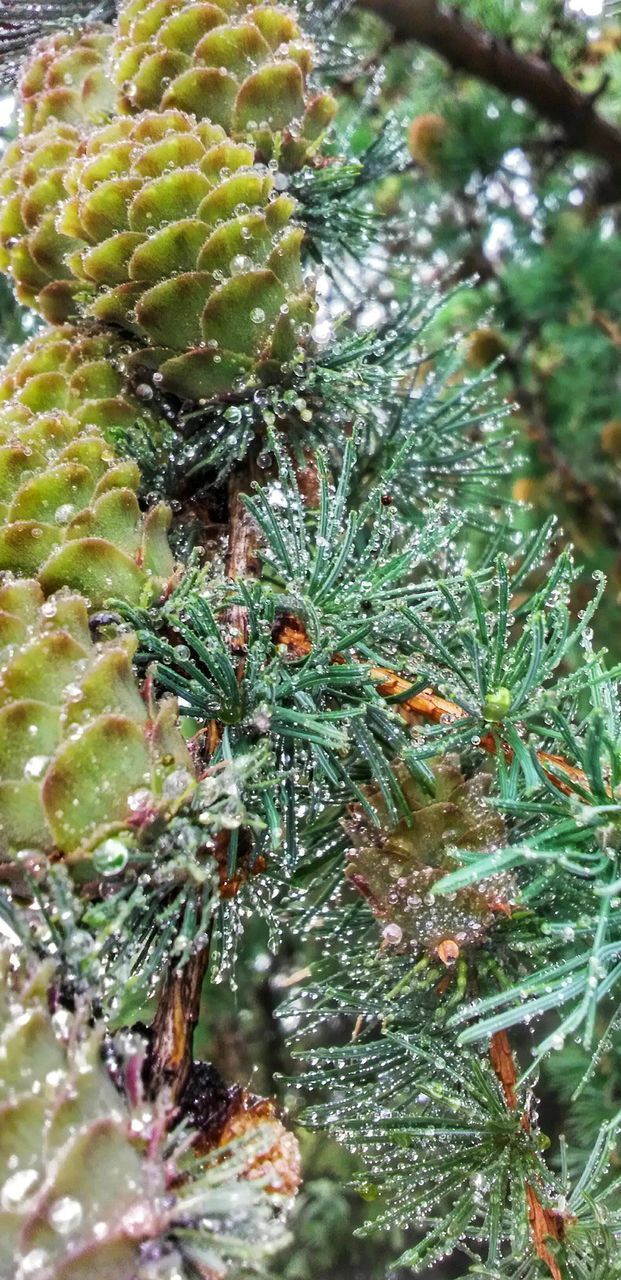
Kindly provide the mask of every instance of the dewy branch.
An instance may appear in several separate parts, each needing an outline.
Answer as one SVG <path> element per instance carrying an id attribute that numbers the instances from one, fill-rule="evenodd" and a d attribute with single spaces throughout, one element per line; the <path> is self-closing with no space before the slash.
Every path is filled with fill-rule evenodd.
<path id="1" fill-rule="evenodd" d="M 464 717 L 466 713 L 458 704 L 444 698 L 428 687 L 408 697 L 406 695 L 413 682 L 384 666 L 370 666 L 369 676 L 377 684 L 378 692 L 385 698 L 402 698 L 396 707 L 402 717 L 410 723 L 422 720 L 434 723 L 448 723 Z M 538 750 L 537 757 L 550 780 L 563 792 L 571 791 L 571 783 L 586 784 L 585 774 L 560 756 Z M 310 651 L 312 646 L 299 619 L 290 619 L 282 624 L 278 634 L 279 642 L 288 646 L 292 653 L 302 656 Z M 481 738 L 480 744 L 483 749 L 493 754 L 497 752 L 497 741 L 490 733 Z M 510 747 L 502 746 L 507 761 L 513 757 Z M 333 662 L 344 661 L 339 655 L 335 655 Z"/>
<path id="2" fill-rule="evenodd" d="M 519 97 L 535 110 L 540 117 L 559 128 L 567 146 L 595 157 L 606 165 L 607 173 L 597 190 L 598 200 L 603 203 L 617 198 L 621 187 L 621 130 L 596 109 L 596 96 L 578 91 L 546 58 L 517 51 L 509 41 L 495 36 L 462 16 L 458 6 L 445 7 L 432 0 L 357 0 L 361 7 L 375 12 L 392 26 L 397 36 L 419 42 L 445 59 L 453 69 L 478 78 L 512 97 Z"/>
<path id="3" fill-rule="evenodd" d="M 150 1088 L 155 1095 L 163 1086 L 170 1090 L 174 1102 L 179 1102 L 189 1078 L 193 1059 L 193 1034 L 199 1019 L 202 987 L 209 963 L 210 943 L 209 938 L 183 967 L 170 966 L 163 983 L 153 1027 L 150 1062 Z M 243 502 L 243 494 L 247 492 L 255 476 L 257 450 L 255 446 L 243 463 L 233 470 L 228 483 L 228 511 L 229 523 L 226 572 L 229 579 L 246 578 L 257 573 L 256 534 Z M 247 626 L 246 610 L 240 606 L 234 606 L 225 620 L 233 653 L 239 657 L 237 672 L 239 680 L 243 679 Z M 218 726 L 213 725 L 210 740 L 217 743 L 219 737 Z M 217 860 L 226 863 L 226 852 L 220 849 Z M 218 839 L 224 842 L 230 837 L 223 831 Z"/>

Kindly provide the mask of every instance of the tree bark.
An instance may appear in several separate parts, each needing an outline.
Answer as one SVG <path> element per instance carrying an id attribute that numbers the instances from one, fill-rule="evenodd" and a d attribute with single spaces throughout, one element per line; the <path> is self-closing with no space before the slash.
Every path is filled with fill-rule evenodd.
<path id="1" fill-rule="evenodd" d="M 178 1103 L 183 1093 L 191 1071 L 193 1059 L 193 1035 L 199 1018 L 202 986 L 209 961 L 209 945 L 206 945 L 181 968 L 170 967 L 163 981 L 157 1012 L 154 1022 L 149 1067 L 149 1090 L 152 1096 L 157 1096 L 163 1089 L 168 1090 L 173 1106 Z"/>
<path id="2" fill-rule="evenodd" d="M 399 37 L 415 40 L 440 55 L 453 67 L 490 84 L 508 95 L 524 100 L 544 119 L 557 126 L 569 146 L 603 161 L 609 168 L 608 180 L 600 187 L 600 199 L 615 199 L 621 195 L 621 130 L 596 110 L 594 97 L 573 87 L 552 64 L 541 57 L 516 51 L 506 39 L 496 37 L 474 23 L 462 17 L 457 8 L 445 8 L 433 0 L 357 0 L 360 6 L 377 14 L 392 26 Z"/>

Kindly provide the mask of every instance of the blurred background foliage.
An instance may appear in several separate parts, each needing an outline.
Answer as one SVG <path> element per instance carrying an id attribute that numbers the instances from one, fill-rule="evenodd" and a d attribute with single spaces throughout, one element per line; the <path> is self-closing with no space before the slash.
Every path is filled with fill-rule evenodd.
<path id="1" fill-rule="evenodd" d="M 525 506 L 523 520 L 538 526 L 546 515 L 556 514 L 588 570 L 605 569 L 609 591 L 598 622 L 599 637 L 616 660 L 620 653 L 617 622 L 621 574 L 621 272 L 620 209 L 604 188 L 601 166 L 518 96 L 506 96 L 489 83 L 452 69 L 442 57 L 408 40 L 401 39 L 370 15 L 367 32 L 387 68 L 376 104 L 376 117 L 394 111 L 407 134 L 412 166 L 406 178 L 386 178 L 377 198 L 384 212 L 408 217 L 428 284 L 456 290 L 437 320 L 438 337 L 461 332 L 473 373 L 496 362 L 498 383 L 511 409 L 516 438 L 509 497 Z M 520 53 L 534 56 L 595 102 L 599 115 L 621 124 L 621 15 L 593 0 L 573 5 L 564 0 L 463 0 L 454 11 L 457 19 L 470 19 Z M 360 88 L 352 94 L 348 109 L 355 114 Z M 590 591 L 587 571 L 584 592 Z"/>
<path id="2" fill-rule="evenodd" d="M 486 81 L 451 68 L 443 58 L 415 41 L 401 38 L 378 15 L 353 9 L 326 44 L 326 57 L 340 100 L 339 129 L 349 132 L 360 155 L 392 117 L 398 121 L 409 157 L 403 172 L 384 177 L 369 194 L 372 212 L 398 229 L 393 252 L 415 245 L 419 262 L 417 288 L 445 291 L 448 299 L 434 322 L 433 339 L 439 345 L 459 334 L 473 378 L 493 368 L 515 426 L 505 500 L 517 504 L 522 524 L 535 526 L 555 514 L 585 563 L 584 599 L 591 595 L 591 571 L 604 568 L 609 586 L 596 627 L 615 661 L 621 657 L 618 619 L 621 588 L 621 206 L 602 189 L 600 164 L 518 97 L 506 96 Z M 237 1010 L 231 1015 L 230 992 L 211 987 L 209 1007 L 204 1009 L 198 1048 L 229 1079 L 242 1081 L 261 1094 L 278 1093 L 294 1115 L 305 1101 L 288 1082 L 296 1071 L 287 1049 L 287 1023 L 277 1018 L 278 1005 L 310 961 L 310 943 L 293 937 L 274 960 L 261 927 L 247 932 L 237 973 Z M 621 14 L 590 0 L 586 8 L 563 0 L 463 0 L 453 15 L 471 20 L 518 51 L 538 57 L 582 92 L 594 95 L 599 112 L 621 126 Z M 354 1228 L 373 1214 L 373 1187 L 364 1198 L 346 1190 L 352 1159 L 327 1137 L 302 1134 L 307 1179 L 298 1202 L 294 1243 L 273 1269 L 284 1280 L 376 1280 L 406 1243 L 401 1238 L 355 1239 Z M 621 1030 L 612 1024 L 601 1055 L 583 1083 L 588 1058 L 570 1049 L 554 1058 L 555 1091 L 566 1101 L 583 1081 L 569 1136 L 578 1153 L 589 1150 L 601 1119 L 621 1103 Z M 37 322 L 15 303 L 6 284 L 0 281 L 0 358 L 29 333 Z M 12 136 L 11 99 L 0 100 L 3 140 Z M 433 1280 L 447 1280 L 464 1272 L 448 1262 Z M 556 1101 L 556 1132 L 565 1129 L 563 1109 Z"/>

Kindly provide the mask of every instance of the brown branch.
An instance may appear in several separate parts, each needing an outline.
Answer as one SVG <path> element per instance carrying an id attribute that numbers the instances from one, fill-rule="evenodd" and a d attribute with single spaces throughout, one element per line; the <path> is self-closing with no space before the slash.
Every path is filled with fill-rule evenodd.
<path id="1" fill-rule="evenodd" d="M 370 666 L 369 677 L 377 683 L 378 692 L 384 697 L 403 699 L 395 706 L 400 715 L 410 723 L 426 720 L 432 723 L 449 723 L 465 717 L 467 713 L 457 704 L 444 698 L 428 688 L 408 697 L 404 696 L 412 686 L 412 678 L 402 677 L 388 667 Z M 537 758 L 551 781 L 562 792 L 571 794 L 573 782 L 586 786 L 587 780 L 583 772 L 570 764 L 561 757 L 547 752 L 537 751 Z M 280 624 L 277 635 L 278 643 L 287 645 L 294 656 L 302 657 L 309 653 L 312 646 L 299 620 L 289 617 Z M 481 738 L 480 747 L 494 755 L 498 750 L 496 738 L 490 733 Z M 503 745 L 502 750 L 508 762 L 512 759 L 513 753 L 509 747 Z M 346 661 L 341 654 L 335 654 L 332 661 L 337 663 Z"/>
<path id="2" fill-rule="evenodd" d="M 526 1194 L 529 1226 L 535 1250 L 537 1255 L 547 1268 L 553 1280 L 562 1280 L 562 1274 L 558 1264 L 548 1246 L 548 1240 L 561 1242 L 564 1236 L 566 1224 L 570 1219 L 559 1211 L 548 1208 L 541 1204 L 537 1191 L 531 1183 L 526 1183 Z"/>
<path id="3" fill-rule="evenodd" d="M 358 0 L 360 6 L 376 13 L 392 26 L 397 36 L 415 40 L 443 57 L 454 70 L 464 72 L 490 84 L 513 98 L 517 97 L 525 101 L 544 119 L 559 127 L 567 145 L 606 163 L 610 178 L 598 192 L 600 199 L 614 199 L 621 190 L 621 130 L 597 111 L 594 104 L 596 98 L 573 87 L 551 63 L 538 56 L 519 52 L 506 40 L 495 36 L 461 16 L 457 8 L 447 8 L 432 0 Z"/>
<path id="4" fill-rule="evenodd" d="M 160 991 L 157 1012 L 153 1024 L 149 1068 L 149 1087 L 154 1097 L 163 1087 L 169 1090 L 173 1104 L 177 1104 L 182 1096 L 192 1068 L 194 1031 L 199 1019 L 202 987 L 209 961 L 210 939 L 181 967 L 171 965 L 164 977 Z M 256 535 L 241 497 L 248 490 L 256 471 L 256 449 L 252 448 L 244 464 L 234 470 L 229 480 L 228 501 L 229 526 L 226 573 L 232 579 L 250 576 L 257 571 Z M 244 607 L 232 606 L 224 623 L 228 627 L 231 649 L 239 658 L 237 672 L 239 680 L 243 677 L 247 637 L 247 616 Z M 217 742 L 216 726 L 211 725 L 210 739 L 212 748 Z M 226 850 L 218 850 L 218 862 L 226 865 Z"/>
<path id="5" fill-rule="evenodd" d="M 248 493 L 252 482 L 256 477 L 256 461 L 258 445 L 251 449 L 244 465 L 234 470 L 229 481 L 229 535 L 225 569 L 228 578 L 234 579 L 257 575 L 258 567 L 257 553 L 257 535 L 243 501 L 244 494 Z M 235 605 L 228 612 L 229 643 L 232 650 L 239 655 L 238 678 L 243 678 L 245 652 L 247 643 L 247 611 L 243 606 Z"/>
<path id="6" fill-rule="evenodd" d="M 194 954 L 183 968 L 171 967 L 164 978 L 152 1031 L 152 1037 L 149 1064 L 149 1090 L 156 1097 L 163 1089 L 170 1090 L 172 1104 L 178 1103 L 186 1086 L 191 1070 L 193 1058 L 192 1052 L 194 1031 L 199 1019 L 202 986 L 209 960 L 209 943 Z"/>
<path id="7" fill-rule="evenodd" d="M 563 1241 L 567 1224 L 573 1220 L 570 1216 L 544 1206 L 541 1202 L 538 1189 L 534 1181 L 525 1183 L 526 1204 L 530 1234 L 536 1254 L 545 1265 L 553 1280 L 562 1280 L 561 1270 L 548 1246 L 548 1240 Z M 502 1089 L 508 1110 L 515 1111 L 518 1105 L 516 1060 L 506 1031 L 500 1031 L 492 1035 L 489 1052 L 490 1062 Z M 530 1128 L 530 1121 L 528 1113 L 524 1112 L 521 1118 L 521 1126 L 526 1133 Z"/>
<path id="8" fill-rule="evenodd" d="M 517 1107 L 517 1072 L 515 1058 L 507 1034 L 505 1030 L 492 1034 L 489 1050 L 489 1056 L 492 1067 L 501 1086 L 507 1108 L 514 1111 Z"/>

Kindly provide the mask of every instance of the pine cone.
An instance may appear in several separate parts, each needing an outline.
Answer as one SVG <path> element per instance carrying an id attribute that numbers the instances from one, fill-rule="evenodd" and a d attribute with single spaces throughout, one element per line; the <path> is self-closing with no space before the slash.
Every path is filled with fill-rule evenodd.
<path id="1" fill-rule="evenodd" d="M 51 119 L 78 125 L 102 123 L 113 109 L 115 96 L 107 64 L 112 35 L 112 29 L 99 24 L 88 28 L 56 33 L 37 41 L 24 66 L 19 83 L 19 95 L 22 109 L 23 133 L 28 134 L 38 131 Z"/>
<path id="2" fill-rule="evenodd" d="M 125 1069 L 118 1063 L 115 1085 L 101 1056 L 101 1033 L 89 1026 L 85 1017 L 60 1005 L 52 965 L 14 967 L 6 951 L 0 954 L 1 996 L 0 1005 L 0 1101 L 5 1139 L 0 1148 L 0 1277 L 4 1280 L 186 1280 L 223 1280 L 284 1243 L 280 1214 L 285 1205 L 243 1173 L 256 1154 L 254 1137 L 201 1157 L 188 1150 L 188 1130 L 169 1133 L 165 1099 L 145 1107 L 140 1088 L 141 1047 L 136 1038 L 127 1046 Z"/>
<path id="3" fill-rule="evenodd" d="M 411 775 L 404 770 L 398 776 L 412 814 L 409 823 L 405 818 L 391 828 L 379 788 L 367 788 L 368 797 L 379 815 L 382 827 L 374 827 L 360 806 L 353 807 L 345 829 L 353 842 L 345 874 L 368 901 L 373 913 L 384 924 L 384 942 L 398 948 L 436 952 L 445 963 L 454 962 L 462 946 L 484 942 L 497 911 L 509 911 L 513 886 L 510 876 L 496 876 L 483 884 L 437 898 L 432 897 L 434 884 L 455 867 L 452 849 L 490 850 L 503 839 L 503 819 L 484 803 L 490 780 L 484 772 L 467 781 L 462 777 L 455 757 L 446 757 L 435 769 L 436 797 L 425 795 Z"/>
<path id="4" fill-rule="evenodd" d="M 477 369 L 485 369 L 507 354 L 507 347 L 501 334 L 489 327 L 481 327 L 471 333 L 468 341 L 467 356 L 469 363 Z"/>
<path id="5" fill-rule="evenodd" d="M 146 109 L 177 108 L 224 128 L 228 136 L 238 141 L 253 142 L 262 161 L 277 160 L 279 168 L 286 171 L 298 169 L 312 157 L 333 117 L 336 104 L 327 93 L 308 95 L 307 79 L 312 67 L 312 47 L 302 34 L 291 9 L 271 3 L 248 6 L 240 0 L 226 0 L 220 5 L 203 0 L 189 5 L 186 0 L 126 0 L 120 7 L 117 36 L 112 49 L 114 76 L 119 90 L 118 109 L 134 114 Z"/>
<path id="6" fill-rule="evenodd" d="M 140 477 L 135 462 L 118 458 L 109 442 L 110 432 L 143 421 L 147 430 L 156 428 L 147 410 L 123 393 L 123 376 L 111 364 L 121 345 L 103 334 L 82 336 L 68 326 L 35 337 L 11 358 L 0 379 L 0 569 L 37 577 L 46 595 L 65 586 L 82 592 L 95 608 L 115 596 L 134 603 L 157 594 L 174 569 L 167 538 L 171 512 L 165 504 L 157 504 L 143 515 L 136 495 Z"/>
<path id="7" fill-rule="evenodd" d="M 185 397 L 198 399 L 229 391 L 238 384 L 281 374 L 283 363 L 291 358 L 312 316 L 313 302 L 303 282 L 299 258 L 303 229 L 291 222 L 295 202 L 286 194 L 275 194 L 273 173 L 255 165 L 253 147 L 228 140 L 221 126 L 197 122 L 178 110 L 121 119 L 91 134 L 64 178 L 69 195 L 57 224 L 62 233 L 82 246 L 68 257 L 69 267 L 97 297 L 84 308 L 89 315 L 129 331 L 149 345 L 137 358 L 160 372 L 162 385 Z"/>
<path id="8" fill-rule="evenodd" d="M 45 600 L 39 585 L 31 579 L 15 579 L 6 575 L 0 584 L 0 745 L 0 846 L 4 855 L 22 854 L 20 861 L 57 850 L 78 867 L 94 848 L 93 868 L 106 875 L 123 869 L 123 847 L 117 833 L 154 815 L 168 803 L 166 780 L 172 773 L 176 796 L 180 769 L 186 771 L 186 789 L 192 786 L 191 760 L 176 727 L 176 705 L 171 699 L 162 703 L 159 710 L 146 707 L 134 679 L 131 662 L 137 638 L 130 632 L 96 644 L 92 639 L 85 599 L 63 590 Z"/>
<path id="9" fill-rule="evenodd" d="M 41 967 L 29 977 L 11 968 L 6 953 L 2 956 L 3 1002 L 0 1012 L 1 1077 L 0 1099 L 7 1142 L 0 1153 L 0 1202 L 2 1210 L 2 1232 L 0 1238 L 0 1275 L 51 1280 L 89 1280 L 96 1275 L 134 1280 L 140 1257 L 141 1233 L 157 1236 L 166 1224 L 163 1205 L 166 1186 L 164 1165 L 145 1158 L 143 1141 L 132 1135 L 130 1114 L 99 1060 L 100 1038 L 62 1009 L 50 1017 L 47 994 L 54 973 L 50 965 Z"/>
<path id="10" fill-rule="evenodd" d="M 414 118 L 409 126 L 408 135 L 408 148 L 413 160 L 424 169 L 434 171 L 438 168 L 443 148 L 449 133 L 449 125 L 445 118 L 435 113 L 424 113 Z"/>
<path id="11" fill-rule="evenodd" d="M 43 129 L 24 138 L 18 138 L 7 147 L 0 164 L 0 269 L 11 276 L 19 301 L 38 310 L 50 323 L 61 323 L 76 312 L 76 297 L 85 288 L 73 279 L 66 258 L 74 243 L 58 232 L 56 222 L 61 203 L 66 197 L 63 179 L 67 166 L 77 153 L 80 135 L 73 125 L 52 120 Z"/>
<path id="12" fill-rule="evenodd" d="M 0 267 L 13 277 L 18 298 L 55 324 L 87 314 L 125 329 L 150 349 L 135 362 L 156 370 L 164 388 L 190 399 L 205 399 L 279 376 L 308 332 L 314 305 L 302 278 L 299 254 L 304 231 L 292 222 L 296 202 L 276 190 L 276 171 L 292 171 L 310 161 L 333 114 L 334 102 L 326 93 L 309 97 L 306 84 L 313 57 L 290 11 L 272 3 L 229 13 L 214 4 L 179 0 L 129 0 L 120 13 L 113 42 L 106 27 L 40 41 L 22 75 L 21 87 L 26 135 L 9 146 L 0 164 Z M 95 123 L 112 116 L 114 107 L 123 114 L 97 129 Z M 118 81 L 119 95 L 114 105 L 111 79 Z"/>

